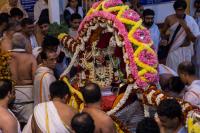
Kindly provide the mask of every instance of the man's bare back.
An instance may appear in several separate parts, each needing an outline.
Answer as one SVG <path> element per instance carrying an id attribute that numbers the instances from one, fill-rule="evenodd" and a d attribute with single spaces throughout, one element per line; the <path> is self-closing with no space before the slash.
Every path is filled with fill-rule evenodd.
<path id="1" fill-rule="evenodd" d="M 25 52 L 12 52 L 11 70 L 11 71 L 13 75 L 13 78 L 17 81 L 17 85 L 29 85 L 33 84 L 34 74 L 37 68 L 37 63 L 35 57 L 31 54 L 29 54 Z"/>
<path id="2" fill-rule="evenodd" d="M 69 106 L 60 102 L 53 102 L 54 106 L 55 106 L 59 116 L 63 123 L 65 127 L 66 128 L 70 130 L 71 130 L 71 121 L 73 117 L 77 112 L 76 110 Z M 34 116 L 33 115 L 31 124 L 32 128 L 32 132 L 35 133 L 42 133 L 42 131 L 41 131 L 36 123 Z"/>
<path id="3" fill-rule="evenodd" d="M 100 110 L 93 108 L 86 108 L 82 111 L 89 113 L 92 117 L 94 119 L 95 125 L 95 133 L 116 133 L 116 129 L 115 128 L 114 123 L 110 117 L 104 112 Z"/>
<path id="4" fill-rule="evenodd" d="M 66 126 L 70 127 L 71 129 L 71 121 L 73 117 L 77 112 L 77 111 L 68 105 L 58 102 L 54 101 L 56 102 L 53 102 L 55 107 L 56 107 L 58 113 L 61 119 L 65 125 Z"/>
<path id="5" fill-rule="evenodd" d="M 12 45 L 10 39 L 6 37 L 4 39 L 3 37 L 0 41 L 0 51 L 3 52 L 7 52 L 7 51 L 12 49 Z"/>

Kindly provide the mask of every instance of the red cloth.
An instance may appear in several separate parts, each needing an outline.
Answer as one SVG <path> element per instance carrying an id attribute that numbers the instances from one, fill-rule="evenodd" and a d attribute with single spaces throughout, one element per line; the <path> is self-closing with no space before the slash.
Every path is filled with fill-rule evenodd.
<path id="1" fill-rule="evenodd" d="M 114 95 L 110 95 L 112 96 L 102 96 L 101 107 L 103 111 L 107 111 L 111 110 L 114 102 L 116 98 L 116 96 Z"/>

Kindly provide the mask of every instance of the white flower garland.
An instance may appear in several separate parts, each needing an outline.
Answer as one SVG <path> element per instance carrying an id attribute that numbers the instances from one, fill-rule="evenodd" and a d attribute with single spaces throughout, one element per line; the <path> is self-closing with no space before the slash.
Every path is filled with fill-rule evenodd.
<path id="1" fill-rule="evenodd" d="M 86 44 L 82 43 L 81 45 L 76 47 L 76 50 L 69 65 L 60 76 L 61 77 L 66 76 L 70 71 L 73 65 L 74 65 L 78 55 L 81 49 L 82 48 L 85 46 L 81 46 Z"/>
<path id="2" fill-rule="evenodd" d="M 117 105 L 111 110 L 106 113 L 109 115 L 113 115 L 115 113 L 124 105 L 128 98 L 134 88 L 135 84 L 129 84 L 126 89 L 125 93 L 123 97 Z"/>
<path id="3" fill-rule="evenodd" d="M 147 96 L 147 99 L 148 103 L 152 105 L 153 104 L 152 100 L 152 96 L 156 91 L 152 90 Z"/>
<path id="4" fill-rule="evenodd" d="M 144 110 L 144 115 L 145 117 L 149 117 L 150 115 L 149 111 L 149 107 L 150 106 L 143 104 Z"/>
<path id="5" fill-rule="evenodd" d="M 162 97 L 165 95 L 161 93 L 162 94 L 159 94 L 156 98 L 156 105 L 159 105 Z"/>

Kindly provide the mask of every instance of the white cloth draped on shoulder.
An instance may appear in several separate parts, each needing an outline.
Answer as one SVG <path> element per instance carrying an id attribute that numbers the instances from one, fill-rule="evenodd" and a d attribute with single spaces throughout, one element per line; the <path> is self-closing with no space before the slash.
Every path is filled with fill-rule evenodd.
<path id="1" fill-rule="evenodd" d="M 35 78 L 34 79 L 34 105 L 36 105 L 42 102 L 45 102 L 49 101 L 49 95 L 50 97 L 49 90 L 50 84 L 55 81 L 56 81 L 56 79 L 54 75 L 54 73 L 50 68 L 41 66 L 36 70 Z"/>
<path id="2" fill-rule="evenodd" d="M 158 66 L 159 70 L 159 75 L 166 74 L 170 74 L 174 76 L 178 76 L 178 75 L 175 71 L 168 67 L 162 64 L 159 64 L 159 68 Z"/>
<path id="3" fill-rule="evenodd" d="M 186 37 L 187 35 L 182 26 L 181 28 L 176 35 L 176 36 L 169 51 L 168 56 L 166 61 L 166 65 L 173 69 L 173 70 L 177 72 L 177 68 L 180 63 L 184 61 L 191 61 L 192 56 L 194 55 L 193 44 L 192 42 L 188 42 L 191 44 L 189 46 L 181 47 L 186 40 L 187 42 Z M 194 19 L 190 16 L 186 15 L 185 20 L 185 21 L 187 25 L 190 29 L 190 30 L 196 37 L 200 35 L 200 31 L 198 26 Z M 170 40 L 171 40 L 173 35 L 176 30 L 176 29 L 179 24 L 178 22 L 171 26 L 169 30 L 170 32 Z"/>
<path id="4" fill-rule="evenodd" d="M 44 133 L 71 133 L 71 131 L 69 127 L 66 127 L 62 121 L 52 101 L 50 102 L 42 103 L 37 105 L 34 110 L 34 116 L 36 123 L 40 130 Z M 28 123 L 25 128 L 24 127 L 23 133 L 31 133 L 31 121 L 32 117 L 31 117 L 28 122 Z"/>

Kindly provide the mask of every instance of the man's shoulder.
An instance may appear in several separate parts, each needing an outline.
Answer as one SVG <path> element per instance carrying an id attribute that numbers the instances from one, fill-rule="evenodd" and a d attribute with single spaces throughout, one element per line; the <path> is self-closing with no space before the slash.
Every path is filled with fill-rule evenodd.
<path id="1" fill-rule="evenodd" d="M 100 110 L 97 110 L 93 112 L 94 114 L 94 115 L 98 116 L 98 119 L 103 122 L 112 122 L 112 120 L 109 115 L 107 115 L 104 111 Z"/>
<path id="2" fill-rule="evenodd" d="M 0 123 L 11 123 L 9 122 L 15 123 L 16 121 L 13 115 L 6 109 L 2 107 L 0 107 Z"/>
<path id="3" fill-rule="evenodd" d="M 192 96 L 200 98 L 200 80 L 196 80 L 196 81 L 191 84 L 191 85 L 187 87 L 187 92 L 186 90 L 185 96 L 190 97 L 194 97 Z"/>
<path id="4" fill-rule="evenodd" d="M 158 25 L 154 23 L 151 27 L 150 29 L 154 30 L 152 31 L 158 30 L 159 31 Z"/>
<path id="5" fill-rule="evenodd" d="M 187 88 L 189 88 L 189 91 L 194 91 L 200 93 L 200 80 L 196 80 L 194 81 L 193 81 L 191 85 Z"/>
<path id="6" fill-rule="evenodd" d="M 191 24 L 196 23 L 195 19 L 191 16 L 190 15 L 186 15 L 186 22 L 191 23 Z"/>
<path id="7" fill-rule="evenodd" d="M 172 14 L 168 16 L 167 15 L 166 20 L 168 20 L 173 19 L 175 16 L 175 14 Z"/>

